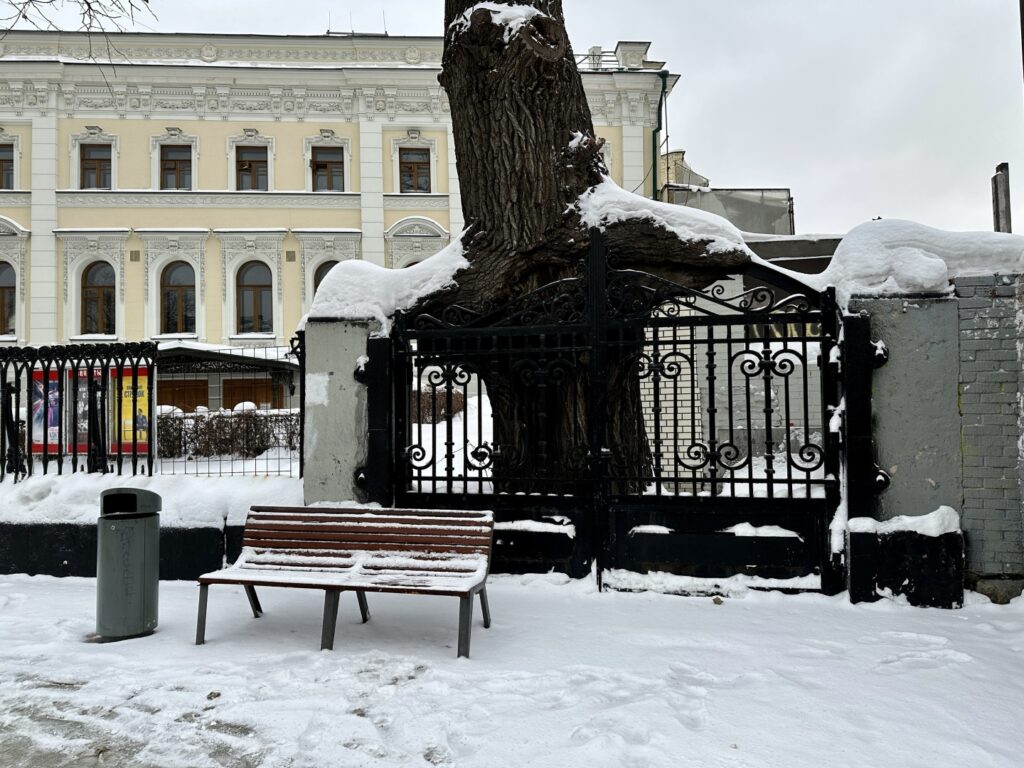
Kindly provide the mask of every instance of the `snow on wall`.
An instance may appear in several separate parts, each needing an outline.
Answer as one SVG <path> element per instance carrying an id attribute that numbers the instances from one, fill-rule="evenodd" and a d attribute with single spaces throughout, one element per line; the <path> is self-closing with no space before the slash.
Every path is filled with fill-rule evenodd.
<path id="1" fill-rule="evenodd" d="M 657 225 L 673 233 L 683 242 L 687 243 L 708 240 L 707 253 L 743 251 L 756 258 L 745 244 L 741 232 L 724 218 L 701 210 L 651 200 L 624 190 L 606 176 L 603 182 L 580 195 L 577 206 L 583 225 L 603 230 L 609 225 L 630 220 L 648 219 Z"/>
<path id="2" fill-rule="evenodd" d="M 899 532 L 914 532 L 925 536 L 936 537 L 949 533 L 961 532 L 960 517 L 956 510 L 947 506 L 943 506 L 929 514 L 916 516 L 899 516 L 883 522 L 864 517 L 851 518 L 848 523 L 849 531 L 855 533 L 874 533 L 878 535 L 884 535 Z"/>
<path id="3" fill-rule="evenodd" d="M 604 583 L 613 589 L 631 591 L 652 591 L 667 594 L 744 596 L 751 589 L 771 590 L 776 589 L 807 590 L 816 590 L 821 588 L 820 575 L 811 575 L 787 579 L 771 579 L 743 574 L 719 578 L 705 578 L 679 575 L 662 572 L 653 572 L 644 574 L 621 570 L 607 570 L 604 576 Z"/>
<path id="4" fill-rule="evenodd" d="M 404 269 L 390 269 L 360 260 L 343 261 L 331 269 L 318 288 L 308 316 L 308 320 L 376 320 L 381 326 L 380 336 L 389 336 L 391 328 L 391 319 L 395 313 L 411 308 L 419 299 L 454 285 L 454 274 L 470 265 L 464 256 L 460 237 L 447 247 L 422 262 Z"/>
<path id="5" fill-rule="evenodd" d="M 906 293 L 950 293 L 953 278 L 1024 272 L 1024 237 L 1010 234 L 983 232 L 948 232 L 905 220 L 876 220 L 857 226 L 843 238 L 826 270 L 816 275 L 808 275 L 783 269 L 774 264 L 770 266 L 820 291 L 830 286 L 835 286 L 840 305 L 845 308 L 851 295 L 896 295 Z"/>
<path id="6" fill-rule="evenodd" d="M 749 523 L 742 523 L 720 530 L 721 533 L 730 533 L 739 537 L 760 537 L 783 538 L 796 538 L 803 541 L 803 537 L 794 531 L 773 525 L 761 526 L 755 526 Z"/>

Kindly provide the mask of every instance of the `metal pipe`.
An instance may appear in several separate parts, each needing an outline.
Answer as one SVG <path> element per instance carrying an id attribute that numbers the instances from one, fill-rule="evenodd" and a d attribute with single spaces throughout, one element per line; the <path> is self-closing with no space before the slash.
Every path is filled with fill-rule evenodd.
<path id="1" fill-rule="evenodd" d="M 662 83 L 658 107 L 658 120 L 656 128 L 652 133 L 652 177 L 653 181 L 652 190 L 652 199 L 658 201 L 660 197 L 658 170 L 660 163 L 660 135 L 663 128 L 663 109 L 667 93 L 668 78 L 670 74 L 668 70 L 662 70 L 658 73 Z M 1020 1 L 1024 8 L 1024 0 Z"/>

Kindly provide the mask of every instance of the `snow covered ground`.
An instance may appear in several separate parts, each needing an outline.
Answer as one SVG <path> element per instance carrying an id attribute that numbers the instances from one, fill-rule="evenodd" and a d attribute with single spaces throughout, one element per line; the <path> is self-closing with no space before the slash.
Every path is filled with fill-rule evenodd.
<path id="1" fill-rule="evenodd" d="M 873 768 L 1009 768 L 1021 765 L 1021 713 L 1024 709 L 1024 599 L 1000 608 L 974 596 L 960 612 L 914 609 L 889 602 L 853 607 L 845 598 L 749 593 L 720 601 L 649 594 L 595 593 L 593 585 L 554 576 L 491 578 L 492 629 L 474 626 L 472 659 L 455 659 L 457 600 L 416 596 L 370 596 L 372 621 L 361 626 L 353 596 L 343 596 L 335 652 L 318 652 L 322 598 L 318 592 L 263 590 L 264 617 L 253 621 L 241 589 L 212 588 L 207 646 L 192 645 L 198 591 L 192 583 L 162 583 L 160 628 L 152 637 L 104 645 L 85 642 L 94 625 L 94 580 L 1 576 L 0 596 L 0 765 L 54 768 L 61 766 L 256 767 L 408 766 L 616 768 L 863 766 Z"/>

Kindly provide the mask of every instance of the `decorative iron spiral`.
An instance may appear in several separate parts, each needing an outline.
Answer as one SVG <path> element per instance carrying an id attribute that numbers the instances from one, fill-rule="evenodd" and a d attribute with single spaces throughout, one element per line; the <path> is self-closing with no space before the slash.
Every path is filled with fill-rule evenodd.
<path id="1" fill-rule="evenodd" d="M 805 444 L 799 448 L 797 454 L 789 454 L 788 462 L 794 468 L 800 471 L 809 472 L 815 471 L 823 465 L 825 458 L 825 453 L 822 447 L 812 444 Z M 796 459 L 795 456 L 799 457 L 799 463 Z"/>
<path id="2" fill-rule="evenodd" d="M 707 444 L 698 442 L 690 445 L 685 448 L 685 458 L 676 453 L 674 457 L 674 463 L 677 467 L 681 467 L 690 471 L 698 471 L 706 467 L 710 463 L 711 457 L 709 446 Z M 695 463 L 688 463 L 687 459 Z"/>
<path id="3" fill-rule="evenodd" d="M 495 453 L 495 448 L 490 444 L 486 442 L 480 444 L 467 453 L 467 464 L 470 469 L 477 471 L 483 471 L 492 467 Z"/>

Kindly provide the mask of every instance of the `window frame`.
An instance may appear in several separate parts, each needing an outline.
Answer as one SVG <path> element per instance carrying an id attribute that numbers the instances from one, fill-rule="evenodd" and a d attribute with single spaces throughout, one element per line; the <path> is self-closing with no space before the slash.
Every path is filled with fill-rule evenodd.
<path id="1" fill-rule="evenodd" d="M 79 145 L 79 190 L 113 190 L 113 162 L 114 148 L 112 144 L 104 142 L 90 142 Z M 106 158 L 91 158 L 86 156 L 88 152 L 105 147 L 107 154 Z M 96 186 L 86 186 L 87 169 L 95 172 L 97 180 Z M 108 183 L 104 185 L 100 183 L 105 166 Z"/>
<path id="2" fill-rule="evenodd" d="M 194 180 L 193 148 L 187 144 L 174 144 L 169 142 L 158 145 L 159 159 L 158 181 L 160 190 L 176 191 L 193 189 Z M 187 150 L 188 158 L 169 159 L 165 155 L 168 150 Z M 165 175 L 169 170 L 173 172 L 177 184 L 173 186 L 164 186 Z M 188 185 L 181 185 L 182 168 L 183 164 L 187 164 Z"/>
<path id="3" fill-rule="evenodd" d="M 344 188 L 340 190 L 332 190 L 328 193 L 336 194 L 351 193 L 353 189 L 352 168 L 353 167 L 350 142 L 349 138 L 337 136 L 333 129 L 320 129 L 319 135 L 306 137 L 303 142 L 305 177 L 305 192 L 315 192 L 313 165 L 313 148 L 341 149 L 342 155 Z"/>
<path id="4" fill-rule="evenodd" d="M 236 335 L 261 334 L 274 334 L 274 278 L 273 269 L 266 262 L 256 259 L 252 259 L 242 263 L 235 272 L 235 320 L 234 327 Z M 252 304 L 254 311 L 263 306 L 263 297 L 264 291 L 271 314 L 267 329 L 262 325 L 258 328 L 243 329 L 243 310 L 244 304 L 243 295 L 250 293 L 255 294 Z M 269 282 L 242 285 L 243 274 L 252 266 L 259 266 L 265 269 L 269 276 Z M 256 315 L 251 322 L 255 326 Z"/>
<path id="5" fill-rule="evenodd" d="M 161 268 L 159 286 L 159 326 L 161 335 L 195 335 L 198 319 L 198 304 L 196 298 L 196 271 L 192 264 L 182 259 L 177 259 L 166 264 Z M 166 296 L 170 291 L 177 295 L 177 329 L 172 330 L 166 327 L 167 313 L 165 307 Z M 186 267 L 192 273 L 192 283 L 185 285 L 174 285 L 166 282 L 167 276 L 171 270 L 180 266 Z M 187 291 L 191 291 L 193 311 L 191 330 L 186 327 L 185 306 L 186 306 Z"/>
<path id="6" fill-rule="evenodd" d="M 241 135 L 232 136 L 227 139 L 228 159 L 228 181 L 231 191 L 254 192 L 275 190 L 275 143 L 273 138 L 260 135 L 258 131 L 247 127 Z M 266 174 L 266 189 L 242 189 L 239 183 L 239 149 L 263 148 L 265 152 Z"/>
<path id="7" fill-rule="evenodd" d="M 265 146 L 240 145 L 236 148 L 235 167 L 235 184 L 236 190 L 250 192 L 269 191 L 269 154 Z M 247 188 L 242 185 L 243 173 L 243 164 L 251 165 L 248 173 L 251 182 L 258 183 L 260 178 L 259 170 L 263 169 L 262 178 L 267 186 L 261 187 L 254 185 Z M 240 156 L 247 151 L 262 151 L 263 160 L 252 159 L 245 160 Z"/>
<path id="8" fill-rule="evenodd" d="M 118 188 L 118 163 L 120 147 L 120 140 L 118 136 L 104 132 L 97 126 L 89 126 L 85 133 L 74 134 L 70 137 L 69 144 L 70 173 L 69 184 L 69 189 L 78 190 L 114 190 Z M 93 145 L 105 145 L 110 145 L 110 186 L 106 188 L 91 188 L 82 186 L 82 147 Z"/>
<path id="9" fill-rule="evenodd" d="M 17 165 L 16 161 L 18 153 L 18 148 L 14 142 L 0 140 L 0 153 L 7 147 L 10 151 L 10 158 L 0 157 L 0 190 L 9 191 L 17 189 Z M 6 183 L 5 176 L 10 173 L 10 183 Z"/>
<path id="10" fill-rule="evenodd" d="M 111 263 L 102 259 L 91 262 L 82 269 L 80 280 L 80 335 L 100 335 L 115 336 L 117 325 L 117 270 Z M 98 308 L 97 317 L 101 325 L 93 330 L 89 330 L 87 322 L 87 308 L 91 299 L 87 292 L 97 291 Z M 110 269 L 113 278 L 110 285 L 100 285 L 92 286 L 88 285 L 88 280 L 91 273 L 100 268 Z M 109 331 L 102 324 L 108 304 L 111 310 L 110 325 Z"/>
<path id="11" fill-rule="evenodd" d="M 311 178 L 311 192 L 348 192 L 346 183 L 347 167 L 345 147 L 322 145 L 314 145 L 310 148 L 311 156 L 309 163 Z M 317 156 L 318 152 L 337 152 L 341 155 L 341 160 L 330 160 L 318 161 Z M 327 187 L 323 189 L 317 189 L 317 177 L 318 171 L 321 166 L 326 170 Z M 340 167 L 341 189 L 333 188 L 334 174 L 332 170 Z"/>
<path id="12" fill-rule="evenodd" d="M 421 147 L 399 147 L 398 154 L 398 165 L 399 187 L 397 191 L 401 194 L 430 194 L 433 189 L 433 165 L 429 149 Z M 413 161 L 404 159 L 403 155 L 414 152 L 426 154 L 426 159 Z M 406 189 L 404 185 L 406 167 L 412 167 L 412 188 Z M 427 191 L 420 189 L 419 183 L 422 172 L 426 172 L 427 186 Z"/>
<path id="13" fill-rule="evenodd" d="M 421 134 L 413 138 L 409 136 L 391 138 L 392 194 L 437 194 L 439 181 L 438 174 L 438 168 L 439 162 L 437 140 L 432 138 L 426 138 Z M 429 151 L 429 159 L 430 183 L 428 192 L 402 192 L 401 175 L 401 160 L 402 150 L 411 150 Z"/>
<path id="14" fill-rule="evenodd" d="M 14 265 L 4 260 L 0 260 L 0 274 L 7 268 L 11 273 L 11 285 L 7 286 L 0 284 L 0 336 L 16 336 L 18 320 L 18 271 Z M 8 313 L 4 310 L 9 300 L 12 309 L 11 316 L 15 327 L 8 327 Z"/>

